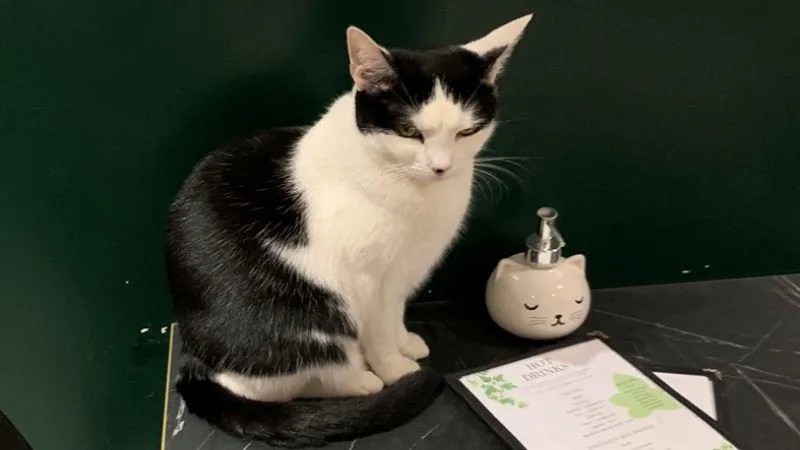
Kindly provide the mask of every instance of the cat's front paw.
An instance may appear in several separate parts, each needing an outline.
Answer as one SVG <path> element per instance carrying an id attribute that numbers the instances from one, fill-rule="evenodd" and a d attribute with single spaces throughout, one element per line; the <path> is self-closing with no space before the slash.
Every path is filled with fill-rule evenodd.
<path id="1" fill-rule="evenodd" d="M 376 374 L 371 371 L 362 371 L 355 377 L 354 384 L 354 395 L 367 395 L 374 394 L 381 391 L 384 387 L 384 383 Z"/>
<path id="2" fill-rule="evenodd" d="M 422 337 L 415 333 L 407 332 L 405 340 L 401 344 L 399 348 L 402 355 L 415 360 L 426 358 L 430 353 L 429 348 Z"/>
<path id="3" fill-rule="evenodd" d="M 419 371 L 421 368 L 417 362 L 413 360 L 398 354 L 390 357 L 384 358 L 378 361 L 372 368 L 376 375 L 387 385 L 391 384 L 408 374 L 414 372 Z"/>

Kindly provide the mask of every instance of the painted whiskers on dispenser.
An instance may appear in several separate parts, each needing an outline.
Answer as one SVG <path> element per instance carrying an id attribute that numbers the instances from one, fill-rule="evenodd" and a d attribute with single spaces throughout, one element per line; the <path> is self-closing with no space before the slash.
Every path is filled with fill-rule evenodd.
<path id="1" fill-rule="evenodd" d="M 557 213 L 553 208 L 540 208 L 537 213 L 541 219 L 539 233 L 528 237 L 526 244 L 528 248 L 526 252 L 517 254 L 499 261 L 487 284 L 486 293 L 487 308 L 494 321 L 500 326 L 515 335 L 535 339 L 552 339 L 562 337 L 576 330 L 587 318 L 591 302 L 591 295 L 585 273 L 586 259 L 583 255 L 575 255 L 565 258 L 561 256 L 565 243 L 555 225 Z"/>
<path id="2" fill-rule="evenodd" d="M 585 319 L 588 313 L 588 309 L 584 307 L 585 297 L 574 300 L 574 305 L 568 305 L 562 309 L 556 310 L 555 314 L 545 315 L 532 315 L 528 316 L 528 325 L 533 327 L 540 326 L 548 326 L 553 327 L 562 326 L 566 326 L 575 321 L 582 323 Z M 525 308 L 529 311 L 538 311 L 538 306 L 531 308 L 528 304 L 524 304 Z M 570 308 L 574 308 L 568 312 L 564 311 Z"/>

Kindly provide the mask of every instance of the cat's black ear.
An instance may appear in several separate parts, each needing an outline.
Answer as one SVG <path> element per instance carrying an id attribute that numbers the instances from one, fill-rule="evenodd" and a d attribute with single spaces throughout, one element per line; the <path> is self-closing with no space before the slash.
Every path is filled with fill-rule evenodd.
<path id="1" fill-rule="evenodd" d="M 486 61 L 487 65 L 486 77 L 485 78 L 488 83 L 494 85 L 503 69 L 515 46 L 522 36 L 524 31 L 533 16 L 532 13 L 504 24 L 483 37 L 463 45 L 464 48 L 478 54 Z"/>
<path id="2" fill-rule="evenodd" d="M 363 31 L 351 25 L 346 32 L 350 74 L 357 88 L 362 91 L 371 92 L 383 90 L 391 88 L 395 75 L 388 59 L 389 55 L 387 51 L 379 45 Z"/>

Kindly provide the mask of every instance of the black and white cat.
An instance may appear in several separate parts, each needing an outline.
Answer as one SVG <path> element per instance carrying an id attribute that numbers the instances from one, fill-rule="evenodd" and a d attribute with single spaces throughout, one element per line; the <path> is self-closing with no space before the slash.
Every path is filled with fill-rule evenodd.
<path id="1" fill-rule="evenodd" d="M 165 258 L 174 305 L 187 359 L 176 386 L 190 411 L 231 434 L 283 446 L 317 445 L 386 430 L 413 418 L 431 402 L 442 384 L 436 375 L 421 369 L 417 361 L 430 353 L 423 338 L 406 330 L 403 319 L 406 301 L 429 275 L 461 229 L 470 200 L 475 158 L 495 129 L 497 113 L 496 81 L 530 19 L 530 14 L 503 25 L 482 38 L 463 45 L 424 50 L 384 49 L 354 26 L 345 33 L 354 88 L 337 99 L 312 127 L 271 130 L 221 147 L 196 166 L 171 207 Z"/>

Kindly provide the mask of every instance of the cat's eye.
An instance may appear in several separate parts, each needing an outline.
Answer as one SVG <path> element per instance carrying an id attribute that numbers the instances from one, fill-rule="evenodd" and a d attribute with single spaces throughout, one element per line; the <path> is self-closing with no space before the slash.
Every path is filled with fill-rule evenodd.
<path id="1" fill-rule="evenodd" d="M 456 136 L 461 137 L 465 137 L 470 136 L 478 132 L 483 127 L 479 125 L 458 131 Z"/>
<path id="2" fill-rule="evenodd" d="M 399 136 L 407 138 L 414 138 L 418 139 L 422 137 L 421 132 L 414 127 L 408 124 L 404 123 L 400 123 L 395 127 L 395 131 Z"/>
<path id="3" fill-rule="evenodd" d="M 527 310 L 531 311 L 535 310 L 539 308 L 539 307 L 538 303 L 537 305 L 530 306 L 526 303 L 525 302 L 524 306 Z"/>
<path id="4" fill-rule="evenodd" d="M 584 297 L 582 297 L 578 300 L 575 300 L 575 303 L 580 304 L 582 304 L 584 301 Z"/>

